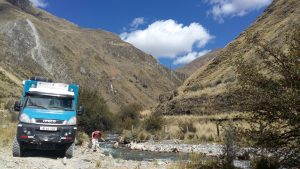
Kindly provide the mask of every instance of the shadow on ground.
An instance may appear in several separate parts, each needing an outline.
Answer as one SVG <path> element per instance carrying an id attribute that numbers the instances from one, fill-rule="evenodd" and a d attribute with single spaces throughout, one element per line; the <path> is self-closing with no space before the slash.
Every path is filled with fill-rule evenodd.
<path id="1" fill-rule="evenodd" d="M 55 159 L 59 158 L 63 158 L 64 156 L 64 152 L 55 150 L 32 150 L 26 149 L 28 150 L 24 150 L 22 158 L 23 157 L 42 157 Z"/>

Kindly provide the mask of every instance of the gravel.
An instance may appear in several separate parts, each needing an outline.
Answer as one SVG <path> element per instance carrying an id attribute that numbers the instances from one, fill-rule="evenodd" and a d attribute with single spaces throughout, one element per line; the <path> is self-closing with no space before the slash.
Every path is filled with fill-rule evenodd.
<path id="1" fill-rule="evenodd" d="M 61 157 L 56 157 L 56 154 L 53 154 L 53 152 L 44 152 L 40 155 L 33 154 L 32 156 L 20 157 L 12 157 L 11 149 L 7 148 L 0 148 L 0 168 L 3 169 L 9 168 L 16 169 L 22 168 L 39 169 L 79 169 L 98 168 L 109 169 L 113 168 L 114 169 L 118 169 L 145 168 L 162 169 L 167 168 L 168 164 L 164 162 L 157 161 L 153 162 L 145 161 L 135 161 L 131 160 L 115 159 L 110 156 L 106 156 L 99 152 L 93 152 L 85 149 L 81 147 L 76 147 L 75 154 L 74 158 L 68 159 Z"/>

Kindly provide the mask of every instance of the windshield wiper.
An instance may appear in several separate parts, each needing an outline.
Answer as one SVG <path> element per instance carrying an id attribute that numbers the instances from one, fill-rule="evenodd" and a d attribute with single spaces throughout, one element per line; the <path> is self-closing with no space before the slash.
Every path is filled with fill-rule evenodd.
<path id="1" fill-rule="evenodd" d="M 64 107 L 58 106 L 52 106 L 47 108 L 56 109 L 64 109 Z"/>
<path id="2" fill-rule="evenodd" d="M 44 109 L 48 109 L 46 107 L 38 105 L 30 105 L 27 107 L 36 107 Z"/>
<path id="3" fill-rule="evenodd" d="M 73 109 L 71 108 L 64 108 L 65 111 L 73 111 Z"/>

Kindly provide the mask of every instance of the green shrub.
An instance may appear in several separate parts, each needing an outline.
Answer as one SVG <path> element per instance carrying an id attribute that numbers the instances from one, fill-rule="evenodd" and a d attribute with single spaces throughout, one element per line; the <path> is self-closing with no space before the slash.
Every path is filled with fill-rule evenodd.
<path id="1" fill-rule="evenodd" d="M 105 101 L 100 94 L 97 93 L 97 92 L 86 89 L 82 89 L 79 94 L 79 105 L 81 105 L 85 108 L 85 112 L 82 116 L 78 116 L 78 125 L 80 130 L 85 132 L 90 133 L 96 129 L 102 130 L 103 131 L 112 130 L 114 127 L 115 118 L 114 114 L 111 113 Z"/>
<path id="2" fill-rule="evenodd" d="M 253 59 L 246 59 L 241 56 L 236 58 L 234 65 L 236 69 L 237 81 L 237 85 L 229 90 L 231 95 L 233 105 L 237 111 L 244 112 L 250 112 L 245 120 L 251 127 L 242 131 L 242 133 L 247 140 L 252 142 L 254 146 L 272 151 L 276 155 L 282 157 L 281 164 L 286 168 L 300 167 L 298 162 L 289 161 L 292 159 L 299 159 L 300 146 L 299 145 L 300 136 L 299 132 L 300 108 L 300 39 L 300 32 L 299 27 L 294 27 L 285 34 L 286 39 L 281 42 L 289 46 L 278 48 L 268 41 L 261 39 L 260 33 L 250 34 L 246 34 L 247 45 L 255 50 L 255 54 L 260 57 Z M 284 148 L 286 151 L 284 154 L 280 150 Z"/>
<path id="3" fill-rule="evenodd" d="M 207 156 L 204 154 L 200 154 L 192 153 L 190 156 L 190 162 L 186 164 L 186 166 L 180 168 L 193 169 L 238 169 L 232 165 L 224 163 L 224 161 L 216 157 L 211 157 Z"/>
<path id="4" fill-rule="evenodd" d="M 132 126 L 135 126 L 139 124 L 139 118 L 140 114 L 138 113 L 142 110 L 142 106 L 138 104 L 134 103 L 124 106 L 122 106 L 120 112 L 118 113 L 119 115 L 119 120 L 122 122 L 120 122 L 118 127 L 122 128 L 123 129 L 131 129 Z"/>
<path id="5" fill-rule="evenodd" d="M 270 158 L 263 156 L 264 157 L 260 157 L 255 159 L 251 161 L 251 167 L 254 169 L 276 169 L 280 168 L 280 164 L 278 160 L 279 159 L 274 158 Z"/>
<path id="6" fill-rule="evenodd" d="M 158 113 L 152 113 L 145 121 L 145 129 L 150 132 L 153 132 L 161 130 L 164 123 L 163 117 Z"/>
<path id="7" fill-rule="evenodd" d="M 224 126 L 224 144 L 222 152 L 224 157 L 224 163 L 226 166 L 230 166 L 233 165 L 234 158 L 235 160 L 237 156 L 237 152 L 239 151 L 239 148 L 237 142 L 237 131 L 236 127 L 232 125 L 232 122 L 231 122 L 226 126 Z"/>
<path id="8" fill-rule="evenodd" d="M 190 169 L 222 169 L 222 164 L 220 160 L 216 158 L 209 158 L 202 154 L 191 154 L 190 160 L 191 160 L 186 166 L 185 168 Z"/>

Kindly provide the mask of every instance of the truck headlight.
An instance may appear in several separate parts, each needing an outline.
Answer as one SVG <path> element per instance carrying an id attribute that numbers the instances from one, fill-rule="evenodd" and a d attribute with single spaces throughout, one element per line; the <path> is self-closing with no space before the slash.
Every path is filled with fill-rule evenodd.
<path id="1" fill-rule="evenodd" d="M 76 120 L 77 122 L 76 117 L 72 117 L 69 121 L 68 119 L 67 125 L 76 125 Z"/>
<path id="2" fill-rule="evenodd" d="M 22 122 L 27 123 L 31 123 L 31 121 L 28 115 L 23 113 L 19 116 L 21 117 L 18 119 Z"/>

